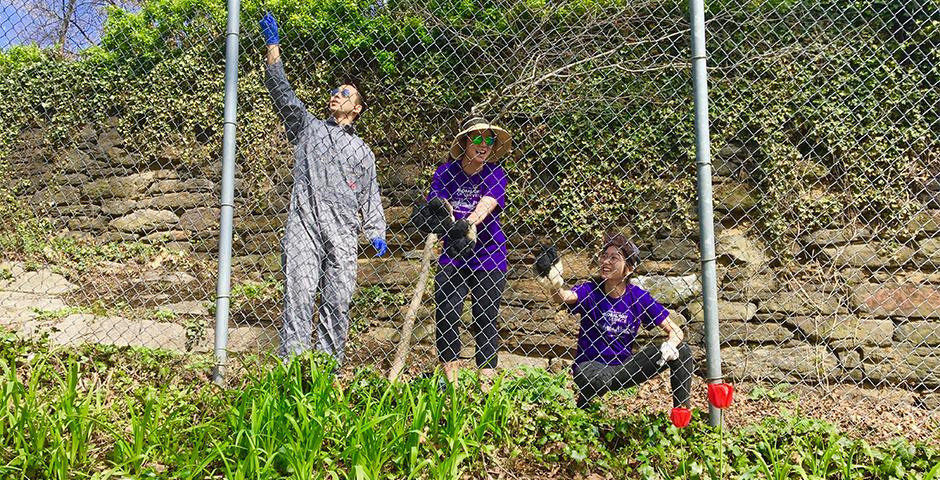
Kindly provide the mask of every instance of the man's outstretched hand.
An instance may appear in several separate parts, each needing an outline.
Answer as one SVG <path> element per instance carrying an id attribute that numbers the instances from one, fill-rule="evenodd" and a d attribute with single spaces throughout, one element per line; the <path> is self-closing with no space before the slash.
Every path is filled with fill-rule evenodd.
<path id="1" fill-rule="evenodd" d="M 375 257 L 380 257 L 384 256 L 387 251 L 387 245 L 386 241 L 380 238 L 371 239 L 371 243 L 377 252 Z"/>
<path id="2" fill-rule="evenodd" d="M 275 45 L 279 44 L 279 34 L 278 25 L 273 15 L 268 11 L 259 22 L 262 34 L 265 40 L 267 45 Z"/>

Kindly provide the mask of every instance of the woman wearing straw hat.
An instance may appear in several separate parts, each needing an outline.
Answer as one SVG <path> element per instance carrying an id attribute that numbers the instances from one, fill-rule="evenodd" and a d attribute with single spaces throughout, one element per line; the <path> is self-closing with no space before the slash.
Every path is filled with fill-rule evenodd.
<path id="1" fill-rule="evenodd" d="M 497 320 L 502 294 L 506 284 L 507 258 L 506 237 L 500 226 L 499 215 L 505 206 L 506 172 L 497 162 L 511 150 L 511 138 L 506 131 L 477 116 L 466 121 L 452 143 L 448 161 L 439 166 L 435 172 L 427 199 L 439 198 L 447 203 L 456 221 L 444 239 L 444 251 L 440 257 L 440 267 L 435 279 L 436 322 L 437 332 L 436 343 L 448 382 L 457 382 L 457 361 L 461 346 L 458 328 L 466 295 L 471 293 L 473 321 L 476 327 L 476 364 L 484 378 L 491 377 L 497 364 L 496 352 L 499 341 Z"/>

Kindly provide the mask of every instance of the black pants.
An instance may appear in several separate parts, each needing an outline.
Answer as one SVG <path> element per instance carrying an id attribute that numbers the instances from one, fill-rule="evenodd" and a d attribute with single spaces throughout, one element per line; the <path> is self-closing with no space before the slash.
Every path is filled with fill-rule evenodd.
<path id="1" fill-rule="evenodd" d="M 496 368 L 498 359 L 496 354 L 499 342 L 497 322 L 502 294 L 506 283 L 506 273 L 498 270 L 489 271 L 475 270 L 447 265 L 441 267 L 435 278 L 436 323 L 437 329 L 436 343 L 441 361 L 446 362 L 457 360 L 461 347 L 459 328 L 465 298 L 470 292 L 472 303 L 472 315 L 476 330 L 475 338 L 477 347 L 476 356 L 476 363 L 479 368 Z"/>
<path id="2" fill-rule="evenodd" d="M 624 389 L 644 383 L 666 369 L 670 369 L 670 379 L 674 407 L 682 406 L 689 407 L 692 376 L 694 367 L 691 351 L 687 344 L 683 343 L 678 348 L 679 356 L 677 360 L 666 362 L 663 366 L 657 365 L 661 358 L 659 345 L 650 345 L 634 355 L 630 360 L 621 365 L 608 365 L 600 362 L 588 361 L 575 364 L 573 368 L 574 380 L 578 390 L 578 406 L 583 408 L 594 398 L 610 391 Z"/>

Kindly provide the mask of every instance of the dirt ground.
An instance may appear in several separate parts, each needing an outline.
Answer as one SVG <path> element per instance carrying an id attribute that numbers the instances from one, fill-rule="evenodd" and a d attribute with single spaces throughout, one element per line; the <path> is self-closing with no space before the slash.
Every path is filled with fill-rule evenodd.
<path id="1" fill-rule="evenodd" d="M 811 386 L 807 385 L 791 385 L 786 390 L 788 398 L 771 398 L 767 395 L 755 395 L 753 399 L 751 394 L 758 385 L 752 382 L 735 382 L 734 402 L 724 413 L 725 424 L 732 429 L 758 422 L 768 417 L 789 413 L 830 422 L 849 435 L 876 444 L 899 438 L 940 446 L 940 412 L 931 411 L 917 405 L 915 394 L 907 390 L 885 388 L 873 389 L 841 384 Z M 667 376 L 661 375 L 640 387 L 635 398 L 616 397 L 608 401 L 608 407 L 620 410 L 625 414 L 640 413 L 668 412 L 672 405 Z M 695 377 L 693 381 L 693 409 L 708 410 L 706 387 L 703 378 Z"/>

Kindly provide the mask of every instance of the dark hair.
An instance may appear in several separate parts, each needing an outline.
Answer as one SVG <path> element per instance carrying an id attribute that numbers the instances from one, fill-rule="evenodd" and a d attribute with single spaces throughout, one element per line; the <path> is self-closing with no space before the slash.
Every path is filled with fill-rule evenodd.
<path id="1" fill-rule="evenodd" d="M 356 116 L 357 120 L 367 109 L 367 104 L 365 95 L 362 92 L 357 83 L 354 79 L 348 79 L 340 84 L 342 85 L 347 85 L 353 87 L 356 91 L 356 104 L 361 107 L 360 111 Z"/>
<path id="2" fill-rule="evenodd" d="M 357 118 L 363 114 L 367 109 L 367 104 L 365 96 L 360 89 L 356 84 L 352 83 L 351 85 L 356 89 L 357 94 L 358 104 L 361 108 L 360 112 L 357 114 Z"/>

